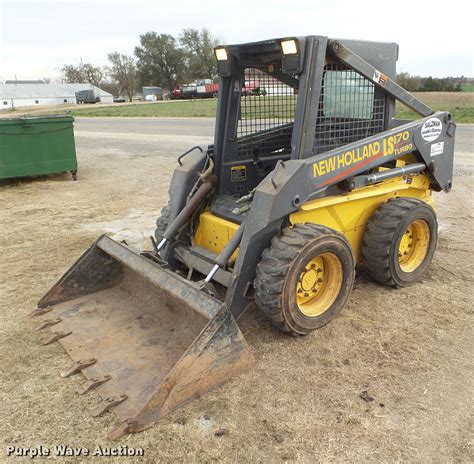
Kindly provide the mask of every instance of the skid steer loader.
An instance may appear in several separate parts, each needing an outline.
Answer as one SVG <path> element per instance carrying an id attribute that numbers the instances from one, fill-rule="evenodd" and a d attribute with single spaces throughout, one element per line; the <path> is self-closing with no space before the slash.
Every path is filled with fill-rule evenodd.
<path id="1" fill-rule="evenodd" d="M 360 265 L 379 283 L 400 288 L 419 280 L 431 261 L 437 243 L 437 223 L 431 191 L 451 191 L 455 127 L 448 112 L 435 112 L 396 84 L 397 44 L 331 39 L 321 36 L 307 36 L 217 47 L 215 53 L 220 78 L 214 144 L 194 147 L 180 157 L 169 188 L 169 205 L 161 211 L 151 249 L 140 253 L 105 236 L 100 237 L 42 298 L 34 315 L 46 315 L 39 328 L 50 327 L 51 333 L 45 343 L 59 341 L 75 362 L 63 377 L 80 372 L 88 379 L 79 393 L 95 389 L 103 399 L 92 415 L 112 410 L 121 421 L 111 438 L 146 429 L 168 412 L 251 367 L 254 358 L 235 321 L 253 301 L 277 328 L 293 336 L 305 335 L 329 322 L 342 310 L 352 290 L 356 265 Z M 395 119 L 395 104 L 397 100 L 421 116 L 413 121 Z M 252 84 L 262 90 L 256 95 L 243 90 Z"/>

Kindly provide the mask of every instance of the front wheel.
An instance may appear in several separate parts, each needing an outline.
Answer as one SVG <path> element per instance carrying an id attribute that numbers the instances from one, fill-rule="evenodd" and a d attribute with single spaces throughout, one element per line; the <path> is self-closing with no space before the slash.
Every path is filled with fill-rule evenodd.
<path id="1" fill-rule="evenodd" d="M 271 246 L 263 252 L 261 261 L 258 265 L 255 282 L 255 301 L 262 311 L 279 330 L 294 335 L 304 335 L 327 324 L 342 310 L 351 292 L 355 273 L 355 264 L 351 247 L 343 235 L 324 226 L 307 223 L 284 229 L 281 235 L 273 238 Z"/>
<path id="2" fill-rule="evenodd" d="M 158 218 L 156 222 L 155 237 L 156 241 L 159 242 L 163 239 L 164 234 L 168 228 L 169 222 L 170 213 L 171 211 L 169 203 L 168 205 L 162 208 L 161 210 L 161 214 Z"/>

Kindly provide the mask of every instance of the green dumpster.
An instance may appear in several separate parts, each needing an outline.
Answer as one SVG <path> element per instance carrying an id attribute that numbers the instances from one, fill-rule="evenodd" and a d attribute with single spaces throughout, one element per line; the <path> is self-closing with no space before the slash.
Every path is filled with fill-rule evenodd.
<path id="1" fill-rule="evenodd" d="M 77 164 L 73 128 L 74 117 L 67 115 L 50 115 L 38 117 L 24 117 L 4 119 L 0 119 L 0 179 L 56 173 L 70 171 L 76 180 Z"/>

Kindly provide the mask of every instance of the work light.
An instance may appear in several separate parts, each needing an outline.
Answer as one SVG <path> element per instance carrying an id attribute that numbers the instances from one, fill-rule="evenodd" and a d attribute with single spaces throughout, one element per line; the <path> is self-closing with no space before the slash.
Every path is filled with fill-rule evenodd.
<path id="1" fill-rule="evenodd" d="M 292 39 L 293 40 L 285 40 L 281 42 L 281 47 L 284 55 L 293 55 L 298 53 L 296 42 L 296 41 Z"/>
<path id="2" fill-rule="evenodd" d="M 220 61 L 225 61 L 228 59 L 227 52 L 225 48 L 216 48 L 215 51 L 215 55 L 217 60 Z"/>

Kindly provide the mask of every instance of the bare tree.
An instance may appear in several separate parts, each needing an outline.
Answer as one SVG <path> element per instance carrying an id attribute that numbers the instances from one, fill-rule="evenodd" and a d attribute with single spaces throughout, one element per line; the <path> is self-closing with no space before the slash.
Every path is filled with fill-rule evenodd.
<path id="1" fill-rule="evenodd" d="M 85 78 L 83 73 L 79 66 L 73 65 L 64 65 L 61 69 L 62 75 L 63 73 L 63 78 L 64 82 L 71 83 L 79 83 L 84 82 Z"/>
<path id="2" fill-rule="evenodd" d="M 70 83 L 75 83 L 88 82 L 98 87 L 100 83 L 104 77 L 105 73 L 104 68 L 96 67 L 89 63 L 82 63 L 82 62 L 78 65 L 64 65 L 61 69 L 63 76 L 63 81 Z"/>
<path id="3" fill-rule="evenodd" d="M 117 81 L 111 82 L 107 80 L 105 80 L 101 82 L 100 87 L 104 91 L 109 93 L 114 96 L 119 96 L 121 93 L 121 88 Z"/>
<path id="4" fill-rule="evenodd" d="M 84 63 L 86 64 L 82 64 L 82 68 L 85 75 L 86 81 L 89 82 L 98 87 L 100 84 L 105 75 L 105 71 L 104 69 L 100 67 L 96 67 L 89 63 Z"/>
<path id="5" fill-rule="evenodd" d="M 137 83 L 137 70 L 134 58 L 117 52 L 113 52 L 108 55 L 108 59 L 111 63 L 110 74 L 112 78 L 118 85 L 120 93 L 125 93 L 131 103 Z"/>

